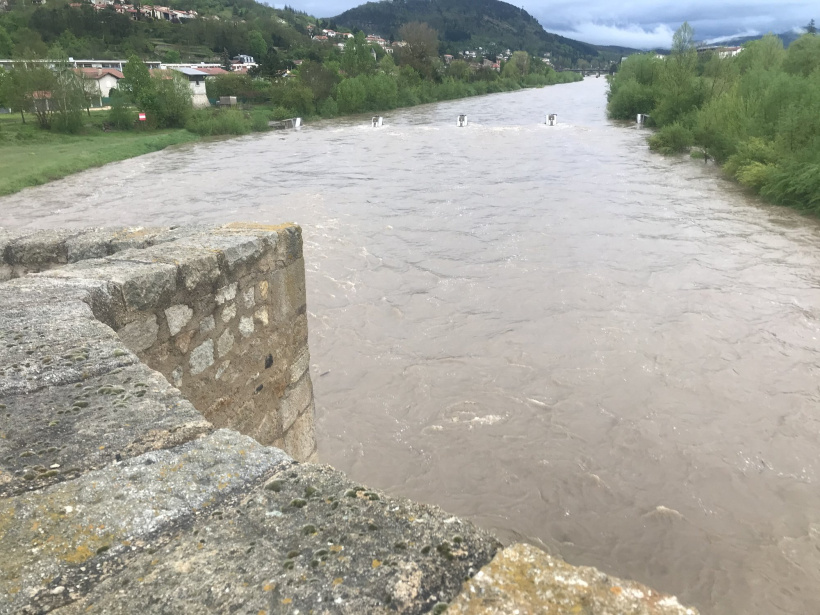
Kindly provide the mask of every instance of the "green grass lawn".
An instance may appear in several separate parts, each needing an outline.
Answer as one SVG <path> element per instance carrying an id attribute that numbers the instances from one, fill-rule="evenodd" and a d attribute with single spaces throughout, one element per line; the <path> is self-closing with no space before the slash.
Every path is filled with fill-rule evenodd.
<path id="1" fill-rule="evenodd" d="M 0 115 L 0 195 L 10 194 L 26 187 L 42 184 L 86 169 L 160 150 L 171 145 L 198 140 L 198 136 L 183 129 L 174 130 L 102 132 L 101 121 L 107 115 L 103 112 L 93 113 L 83 134 L 67 135 L 39 129 L 33 116 L 28 116 L 24 126 L 19 115 Z"/>

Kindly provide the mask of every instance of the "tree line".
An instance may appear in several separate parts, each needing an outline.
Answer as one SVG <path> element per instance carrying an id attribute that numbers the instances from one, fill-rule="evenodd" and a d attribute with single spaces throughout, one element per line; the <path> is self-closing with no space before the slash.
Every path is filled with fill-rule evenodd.
<path id="1" fill-rule="evenodd" d="M 276 117 L 311 116 L 332 117 L 336 115 L 380 111 L 449 99 L 580 80 L 580 76 L 574 73 L 559 73 L 543 62 L 522 51 L 517 51 L 498 71 L 487 67 L 475 68 L 463 60 L 454 60 L 447 65 L 440 59 L 438 34 L 425 23 L 412 22 L 403 26 L 400 31 L 401 39 L 407 44 L 390 54 L 377 45 L 369 44 L 361 31 L 345 41 L 343 52 L 333 45 L 319 46 L 311 58 L 292 68 L 285 77 L 279 76 L 282 64 L 272 66 L 270 54 L 264 63 L 249 75 L 222 75 L 206 82 L 209 98 L 234 95 L 245 101 L 273 105 Z M 258 80 L 259 75 L 273 76 L 268 80 Z"/>
<path id="2" fill-rule="evenodd" d="M 660 129 L 648 140 L 651 148 L 666 154 L 691 151 L 693 156 L 716 160 L 730 176 L 773 202 L 820 213 L 820 41 L 812 20 L 804 35 L 785 49 L 781 40 L 773 35 L 746 44 L 735 57 L 721 57 L 719 51 L 697 53 L 694 44 L 694 32 L 686 22 L 674 35 L 672 54 L 663 60 L 649 54 L 629 56 L 610 80 L 607 106 L 610 117 L 618 119 L 634 119 L 638 113 L 650 114 L 652 123 Z"/>

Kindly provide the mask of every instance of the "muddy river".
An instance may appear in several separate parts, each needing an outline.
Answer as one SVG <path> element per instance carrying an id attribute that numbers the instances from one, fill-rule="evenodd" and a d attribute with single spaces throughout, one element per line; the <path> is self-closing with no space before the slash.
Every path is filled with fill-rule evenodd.
<path id="1" fill-rule="evenodd" d="M 384 128 L 372 129 L 369 117 L 314 123 L 301 130 L 186 146 L 118 163 L 0 199 L 0 226 L 170 225 L 188 222 L 297 221 L 304 227 L 312 358 L 321 458 L 371 486 L 441 506 L 497 532 L 504 541 L 532 541 L 576 564 L 589 564 L 677 595 L 708 613 L 820 613 L 820 227 L 816 222 L 751 198 L 702 162 L 658 157 L 647 150 L 643 130 L 606 120 L 604 78 L 579 83 L 425 106 L 385 114 Z M 546 113 L 558 113 L 558 126 L 543 125 Z M 460 112 L 469 115 L 466 129 L 455 126 Z"/>

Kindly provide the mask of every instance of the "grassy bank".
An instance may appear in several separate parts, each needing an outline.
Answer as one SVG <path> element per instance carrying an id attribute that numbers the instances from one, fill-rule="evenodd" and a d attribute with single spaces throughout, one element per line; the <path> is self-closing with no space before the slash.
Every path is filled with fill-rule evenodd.
<path id="1" fill-rule="evenodd" d="M 198 136 L 186 130 L 175 130 L 103 132 L 100 125 L 90 124 L 83 134 L 69 135 L 39 129 L 31 117 L 24 126 L 19 115 L 0 117 L 0 195 L 11 194 L 29 186 L 39 185 L 86 169 L 160 150 L 171 145 L 197 140 Z"/>

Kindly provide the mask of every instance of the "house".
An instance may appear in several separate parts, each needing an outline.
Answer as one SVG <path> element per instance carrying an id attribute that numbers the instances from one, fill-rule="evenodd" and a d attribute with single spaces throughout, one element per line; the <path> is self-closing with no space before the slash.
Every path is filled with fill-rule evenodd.
<path id="1" fill-rule="evenodd" d="M 322 32 L 327 38 L 335 38 L 337 34 L 335 31 L 328 29 L 323 29 Z"/>
<path id="2" fill-rule="evenodd" d="M 118 83 L 124 76 L 121 71 L 111 68 L 76 68 L 75 71 L 84 79 L 95 82 L 101 98 L 109 98 L 111 89 L 116 88 Z"/>
<path id="3" fill-rule="evenodd" d="M 376 44 L 383 48 L 388 47 L 388 41 L 382 38 L 377 35 L 370 35 L 366 37 L 367 43 Z"/>
<path id="4" fill-rule="evenodd" d="M 316 35 L 318 36 L 314 36 L 312 40 L 318 41 L 321 42 L 328 41 L 328 37 L 324 35 Z"/>
<path id="5" fill-rule="evenodd" d="M 151 75 L 163 79 L 169 79 L 173 78 L 175 72 L 180 74 L 188 80 L 191 92 L 191 100 L 194 108 L 201 108 L 210 106 L 206 92 L 205 80 L 209 75 L 205 72 L 197 69 L 185 68 L 176 68 L 172 69 L 150 69 Z"/>
<path id="6" fill-rule="evenodd" d="M 443 57 L 444 60 L 446 64 L 448 64 L 453 61 L 454 58 L 455 57 L 449 54 L 445 54 Z"/>

